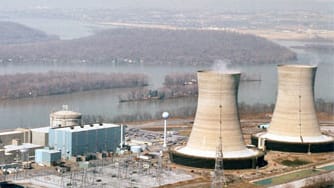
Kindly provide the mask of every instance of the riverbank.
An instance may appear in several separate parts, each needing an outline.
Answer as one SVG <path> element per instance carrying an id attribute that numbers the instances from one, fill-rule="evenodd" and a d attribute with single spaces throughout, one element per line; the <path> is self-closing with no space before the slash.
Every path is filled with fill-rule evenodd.
<path id="1" fill-rule="evenodd" d="M 139 74 L 111 73 L 113 74 L 92 73 L 66 72 L 52 72 L 34 74 L 30 73 L 7 75 L 0 75 L 0 100 L 28 98 L 42 96 L 46 96 L 66 94 L 83 91 L 107 89 L 118 88 L 143 87 L 148 85 L 147 75 Z"/>

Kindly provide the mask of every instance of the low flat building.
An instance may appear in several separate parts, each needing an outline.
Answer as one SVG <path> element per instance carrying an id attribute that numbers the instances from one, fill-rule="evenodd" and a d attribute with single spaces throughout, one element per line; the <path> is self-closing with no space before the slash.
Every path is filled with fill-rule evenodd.
<path id="1" fill-rule="evenodd" d="M 51 166 L 56 162 L 60 161 L 61 159 L 61 152 L 57 150 L 43 149 L 37 149 L 35 152 L 35 162 L 39 164 L 41 164 L 47 166 Z"/>
<path id="2" fill-rule="evenodd" d="M 33 160 L 35 156 L 35 150 L 44 147 L 42 146 L 29 143 L 22 143 L 24 144 L 16 145 L 17 144 L 8 145 L 4 146 L 4 154 L 8 156 L 11 156 L 12 161 L 10 162 L 19 161 L 24 161 Z M 10 161 L 6 161 L 7 164 Z"/>

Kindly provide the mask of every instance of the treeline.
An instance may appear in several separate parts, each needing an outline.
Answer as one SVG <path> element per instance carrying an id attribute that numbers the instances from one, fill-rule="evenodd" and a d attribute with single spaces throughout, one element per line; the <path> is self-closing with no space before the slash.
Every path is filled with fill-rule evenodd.
<path id="1" fill-rule="evenodd" d="M 286 62 L 297 58 L 296 54 L 287 48 L 281 46 L 263 38 L 252 35 L 228 31 L 179 30 L 147 29 L 132 29 L 119 28 L 104 31 L 88 37 L 78 39 L 62 41 L 52 41 L 27 44 L 7 45 L 0 46 L 0 60 L 3 64 L 10 63 L 100 63 L 108 64 L 113 63 L 117 64 L 128 63 L 166 64 L 187 64 L 191 65 L 202 64 L 206 64 L 211 65 L 216 59 L 227 59 L 232 63 L 246 64 L 253 63 L 261 63 L 265 64 Z"/>
<path id="2" fill-rule="evenodd" d="M 144 100 L 152 100 L 159 99 L 159 100 L 171 98 L 191 96 L 196 96 L 198 93 L 196 74 L 188 73 L 181 73 L 183 74 L 173 73 L 175 74 L 170 74 L 165 76 L 164 86 L 162 88 L 154 89 L 141 88 L 135 89 L 128 93 L 119 96 L 119 100 L 120 102 L 124 102 Z"/>
<path id="3" fill-rule="evenodd" d="M 332 101 L 329 102 L 322 99 L 316 99 L 315 104 L 317 113 L 318 112 L 324 112 L 334 115 L 334 102 Z"/>
<path id="4" fill-rule="evenodd" d="M 51 36 L 41 31 L 25 26 L 21 24 L 11 22 L 1 21 L 0 22 L 0 32 L 1 30 L 0 39 L 0 45 L 12 44 L 27 43 L 35 42 L 39 41 L 58 40 L 59 38 L 55 36 Z"/>
<path id="5" fill-rule="evenodd" d="M 45 96 L 50 95 L 63 94 L 81 91 L 95 90 L 100 89 L 122 88 L 131 87 L 140 87 L 148 85 L 148 79 L 146 75 L 140 74 L 135 74 L 113 73 L 109 74 L 99 73 L 90 73 L 68 72 L 50 72 L 46 73 L 40 73 L 34 74 L 30 73 L 10 75 L 0 75 L 0 93 L 1 99 L 12 99 L 28 97 Z"/>
<path id="6" fill-rule="evenodd" d="M 164 85 L 162 88 L 154 89 L 141 88 L 135 89 L 125 94 L 119 96 L 119 102 L 126 102 L 144 100 L 154 100 L 158 99 L 160 100 L 164 99 L 180 97 L 197 96 L 198 94 L 198 86 L 196 73 L 172 73 L 174 74 L 169 74 L 165 76 Z M 261 77 L 258 75 L 252 75 L 242 74 L 240 79 L 243 81 L 261 81 Z"/>
<path id="7" fill-rule="evenodd" d="M 303 46 L 294 46 L 291 48 L 301 49 L 310 51 L 314 51 L 320 53 L 324 53 L 333 54 L 334 52 L 334 45 L 330 44 L 306 44 Z"/>
<path id="8" fill-rule="evenodd" d="M 271 113 L 274 111 L 275 105 L 276 104 L 262 104 L 258 103 L 250 105 L 243 102 L 238 104 L 239 113 L 245 114 L 258 113 Z M 334 115 L 334 102 L 330 101 L 326 101 L 322 99 L 316 99 L 315 102 L 316 112 L 324 112 L 330 115 Z"/>
<path id="9" fill-rule="evenodd" d="M 112 118 L 108 117 L 97 116 L 91 115 L 87 115 L 83 116 L 83 119 L 86 124 L 92 123 L 103 122 L 109 122 L 120 123 L 136 121 L 152 120 L 157 119 L 161 119 L 161 112 L 157 112 L 152 114 L 144 111 L 142 111 L 132 114 L 122 114 Z M 273 113 L 275 106 L 274 104 L 263 104 L 259 103 L 253 104 L 247 104 L 243 102 L 238 104 L 238 108 L 241 118 L 246 115 L 266 113 L 270 114 Z M 181 118 L 186 117 L 194 117 L 196 112 L 196 105 L 193 107 L 185 107 L 177 109 L 171 112 L 171 117 L 177 117 Z M 316 103 L 316 108 L 317 112 L 324 112 L 330 115 L 334 115 L 334 102 L 326 102 L 321 99 L 317 99 L 315 103 Z"/>
<path id="10" fill-rule="evenodd" d="M 139 111 L 133 114 L 121 114 L 111 118 L 112 117 L 105 117 L 98 115 L 83 115 L 82 119 L 84 124 L 99 123 L 106 122 L 121 123 L 137 121 L 152 120 L 157 119 L 161 119 L 161 116 L 162 112 L 158 112 L 152 113 L 141 111 Z M 172 112 L 170 112 L 171 117 L 180 117 L 178 118 L 187 117 L 191 117 L 195 116 L 195 114 L 196 108 L 193 108 L 183 107 L 178 109 L 177 109 Z"/>

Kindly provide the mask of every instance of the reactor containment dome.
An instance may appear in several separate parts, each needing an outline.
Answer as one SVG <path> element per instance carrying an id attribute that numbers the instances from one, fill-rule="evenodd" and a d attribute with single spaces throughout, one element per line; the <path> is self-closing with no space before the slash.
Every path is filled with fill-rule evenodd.
<path id="1" fill-rule="evenodd" d="M 82 121 L 82 117 L 81 113 L 76 112 L 68 110 L 68 109 L 67 105 L 64 105 L 62 110 L 54 112 L 50 114 L 50 127 L 53 128 L 67 127 L 76 126 L 80 126 Z"/>
<path id="2" fill-rule="evenodd" d="M 170 151 L 171 160 L 175 163 L 193 167 L 206 168 L 214 168 L 217 155 L 217 148 L 221 148 L 222 152 L 224 169 L 232 169 L 255 168 L 265 164 L 263 151 L 246 147 L 241 130 L 237 104 L 237 98 L 240 76 L 240 72 L 225 73 L 214 71 L 200 71 L 197 73 L 198 79 L 198 86 L 199 90 L 198 103 L 194 124 L 188 141 L 186 146 L 177 147 Z"/>

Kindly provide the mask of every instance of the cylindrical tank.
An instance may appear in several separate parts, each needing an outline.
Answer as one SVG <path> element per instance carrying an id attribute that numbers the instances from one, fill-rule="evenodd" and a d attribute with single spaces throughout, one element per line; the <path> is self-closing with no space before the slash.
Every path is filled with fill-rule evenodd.
<path id="1" fill-rule="evenodd" d="M 27 148 L 21 148 L 20 150 L 21 156 L 21 160 L 22 162 L 30 160 L 29 159 L 29 149 Z"/>
<path id="2" fill-rule="evenodd" d="M 138 145 L 134 145 L 130 147 L 130 151 L 133 153 L 140 153 L 142 151 L 142 147 Z"/>
<path id="3" fill-rule="evenodd" d="M 278 90 L 276 104 L 270 125 L 268 129 L 268 133 L 276 135 L 295 137 L 299 138 L 300 142 L 302 142 L 303 137 L 317 137 L 322 135 L 320 129 L 316 113 L 314 99 L 314 83 L 317 67 L 305 65 L 280 65 L 278 68 Z"/>
<path id="4" fill-rule="evenodd" d="M 55 112 L 54 112 L 50 114 L 50 124 L 51 128 L 65 127 L 72 126 L 77 126 L 81 125 L 81 121 L 82 117 L 81 113 L 76 112 L 67 110 L 63 110 Z"/>

